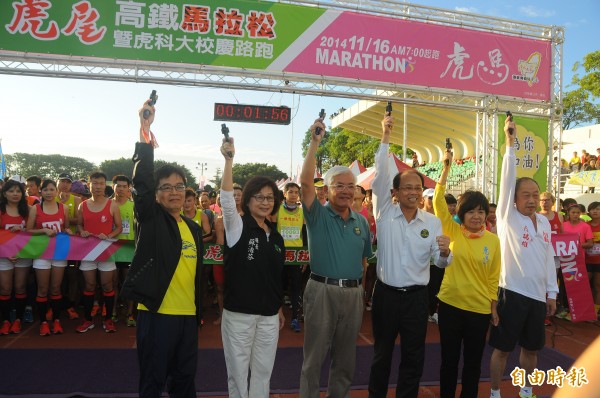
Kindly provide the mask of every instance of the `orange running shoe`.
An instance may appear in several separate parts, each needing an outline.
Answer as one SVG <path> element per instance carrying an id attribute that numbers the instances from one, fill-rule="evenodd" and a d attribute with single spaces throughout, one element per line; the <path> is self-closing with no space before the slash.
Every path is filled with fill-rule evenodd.
<path id="1" fill-rule="evenodd" d="M 94 328 L 95 324 L 91 321 L 85 320 L 76 328 L 76 332 L 80 333 L 84 333 Z"/>
<path id="2" fill-rule="evenodd" d="M 41 322 L 39 332 L 40 336 L 49 336 L 51 333 L 50 328 L 48 322 L 44 321 L 45 322 Z"/>
<path id="3" fill-rule="evenodd" d="M 97 302 L 95 302 L 92 309 L 91 314 L 92 317 L 95 317 L 100 309 L 100 308 Z"/>
<path id="4" fill-rule="evenodd" d="M 69 307 L 67 310 L 67 314 L 68 314 L 70 320 L 72 320 L 79 319 L 79 315 L 77 311 L 73 307 Z"/>
<path id="5" fill-rule="evenodd" d="M 11 326 L 10 321 L 6 320 L 4 322 L 3 320 L 2 326 L 0 329 L 0 335 L 7 335 L 11 332 L 10 331 Z"/>
<path id="6" fill-rule="evenodd" d="M 53 334 L 63 334 L 64 332 L 59 319 L 55 319 L 53 323 Z"/>
<path id="7" fill-rule="evenodd" d="M 108 319 L 103 322 L 103 327 L 106 333 L 113 333 L 117 331 L 117 330 L 116 326 L 112 320 L 113 319 Z"/>
<path id="8" fill-rule="evenodd" d="M 11 334 L 19 334 L 21 331 L 21 320 L 19 319 L 15 319 L 11 326 L 10 331 Z"/>

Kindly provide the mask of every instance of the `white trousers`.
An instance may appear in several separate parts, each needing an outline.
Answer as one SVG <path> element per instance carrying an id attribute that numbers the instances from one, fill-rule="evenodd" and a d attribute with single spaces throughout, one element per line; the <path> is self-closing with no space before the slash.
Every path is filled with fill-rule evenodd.
<path id="1" fill-rule="evenodd" d="M 279 334 L 279 322 L 278 315 L 266 316 L 238 313 L 224 309 L 222 315 L 221 330 L 224 353 L 227 370 L 229 397 L 234 398 L 268 398 L 270 390 L 270 379 L 275 359 Z M 248 376 L 250 370 L 250 382 L 248 387 Z"/>

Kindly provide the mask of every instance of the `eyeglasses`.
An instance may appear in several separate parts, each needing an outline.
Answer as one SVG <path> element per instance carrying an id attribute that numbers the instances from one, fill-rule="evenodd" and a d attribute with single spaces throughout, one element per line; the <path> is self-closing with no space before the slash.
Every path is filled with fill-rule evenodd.
<path id="1" fill-rule="evenodd" d="M 356 187 L 356 185 L 352 184 L 344 185 L 346 184 L 335 184 L 330 186 L 333 189 L 337 192 L 350 191 L 354 191 Z"/>
<path id="2" fill-rule="evenodd" d="M 274 203 L 275 199 L 274 196 L 265 196 L 261 194 L 257 194 L 252 196 L 258 203 L 262 203 L 266 201 L 269 203 Z"/>
<path id="3" fill-rule="evenodd" d="M 399 187 L 399 189 L 406 192 L 411 191 L 416 191 L 421 192 L 423 191 L 423 187 L 421 186 L 401 186 L 403 187 Z"/>
<path id="4" fill-rule="evenodd" d="M 186 187 L 184 184 L 171 185 L 169 184 L 164 184 L 156 189 L 162 192 L 171 192 L 174 190 L 178 192 L 182 192 L 185 191 Z"/>

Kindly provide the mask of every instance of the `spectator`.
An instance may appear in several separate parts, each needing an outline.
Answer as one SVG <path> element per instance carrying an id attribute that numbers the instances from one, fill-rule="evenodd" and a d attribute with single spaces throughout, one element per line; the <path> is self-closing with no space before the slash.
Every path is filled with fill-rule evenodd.
<path id="1" fill-rule="evenodd" d="M 415 153 L 413 153 L 412 158 L 412 167 L 415 168 L 419 167 L 419 163 L 417 154 Z"/>
<path id="2" fill-rule="evenodd" d="M 573 151 L 573 156 L 570 161 L 569 164 L 569 168 L 570 168 L 572 172 L 578 172 L 580 169 L 582 165 L 581 159 L 578 155 L 576 151 L 574 153 Z"/>

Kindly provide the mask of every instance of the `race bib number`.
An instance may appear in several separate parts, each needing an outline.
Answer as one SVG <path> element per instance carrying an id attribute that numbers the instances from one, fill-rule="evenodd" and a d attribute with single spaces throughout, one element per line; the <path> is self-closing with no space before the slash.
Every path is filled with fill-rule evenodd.
<path id="1" fill-rule="evenodd" d="M 9 230 L 13 228 L 18 226 L 23 228 L 25 227 L 25 223 L 24 222 L 20 224 L 5 224 L 5 230 Z"/>
<path id="2" fill-rule="evenodd" d="M 125 235 L 130 233 L 130 221 L 128 220 L 123 219 L 122 222 L 122 230 L 121 234 Z"/>
<path id="3" fill-rule="evenodd" d="M 301 238 L 301 227 L 295 226 L 283 226 L 281 232 L 281 234 L 284 240 L 288 241 L 289 240 L 297 240 Z"/>
<path id="4" fill-rule="evenodd" d="M 62 229 L 62 221 L 52 221 L 48 222 L 43 222 L 41 227 L 51 229 L 58 233 L 60 233 Z"/>
<path id="5" fill-rule="evenodd" d="M 586 253 L 589 255 L 594 256 L 599 256 L 600 254 L 600 243 L 594 243 L 593 247 L 586 249 Z"/>

